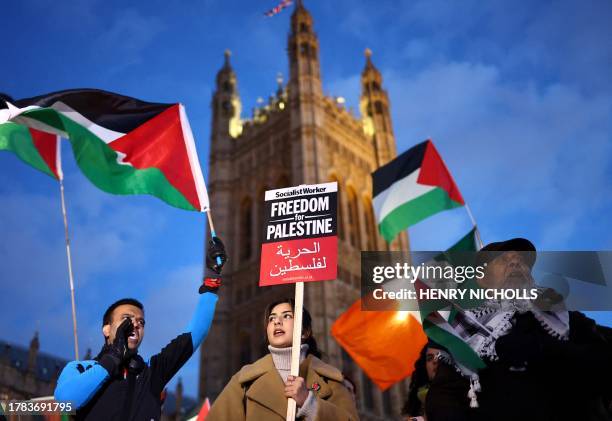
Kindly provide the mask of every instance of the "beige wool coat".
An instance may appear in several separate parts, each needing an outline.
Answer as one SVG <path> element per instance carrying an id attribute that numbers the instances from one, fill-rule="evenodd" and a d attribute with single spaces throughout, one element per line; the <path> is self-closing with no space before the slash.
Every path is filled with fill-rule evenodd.
<path id="1" fill-rule="evenodd" d="M 213 404 L 206 421 L 278 421 L 285 420 L 287 409 L 287 399 L 284 395 L 284 383 L 273 363 L 272 356 L 268 354 L 254 363 L 243 367 L 239 372 L 234 375 Z M 312 355 L 308 355 L 300 365 L 300 376 L 306 379 L 306 387 L 310 389 L 316 384 L 313 392 L 316 398 L 318 408 L 315 421 L 358 421 L 357 411 L 351 394 L 342 383 L 343 377 L 339 370 L 323 362 Z"/>

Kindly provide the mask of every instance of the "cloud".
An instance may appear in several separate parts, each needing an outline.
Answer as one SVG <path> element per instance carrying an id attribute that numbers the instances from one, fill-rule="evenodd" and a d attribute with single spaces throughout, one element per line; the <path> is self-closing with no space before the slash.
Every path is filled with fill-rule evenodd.
<path id="1" fill-rule="evenodd" d="M 166 28 L 160 18 L 153 16 L 145 16 L 136 9 L 127 9 L 119 13 L 117 13 L 112 20 L 106 31 L 99 35 L 98 42 L 98 46 L 109 51 L 121 51 L 130 54 L 137 54 L 144 48 L 151 44 L 155 37 Z"/>
<path id="2" fill-rule="evenodd" d="M 145 16 L 138 10 L 129 8 L 115 14 L 106 28 L 99 34 L 94 42 L 93 54 L 106 62 L 110 73 L 118 73 L 126 68 L 140 63 L 143 59 L 144 50 L 150 46 L 159 34 L 163 33 L 167 27 L 161 18 L 154 16 Z"/>
<path id="3" fill-rule="evenodd" d="M 177 267 L 154 282 L 156 287 L 151 289 L 143 301 L 146 311 L 147 327 L 146 336 L 141 349 L 141 355 L 149 357 L 159 352 L 167 343 L 178 335 L 185 332 L 185 328 L 190 321 L 200 296 L 198 290 L 202 274 L 202 264 L 197 262 L 192 264 Z M 196 352 L 189 361 L 175 376 L 167 387 L 173 392 L 178 378 L 182 378 L 185 394 L 196 397 L 197 393 L 199 370 L 199 351 Z"/>
<path id="4" fill-rule="evenodd" d="M 540 87 L 534 82 L 515 83 L 495 66 L 480 63 L 451 62 L 435 63 L 415 73 L 403 73 L 392 67 L 382 69 L 385 85 L 391 97 L 392 111 L 398 150 L 402 151 L 427 138 L 433 138 L 479 221 L 486 237 L 498 237 L 513 231 L 536 231 L 535 241 L 544 247 L 559 248 L 569 247 L 579 233 L 580 220 L 598 218 L 601 224 L 611 219 L 602 213 L 612 205 L 609 196 L 601 193 L 610 190 L 610 172 L 612 168 L 612 123 L 609 119 L 612 109 L 612 94 L 588 95 L 576 87 L 555 83 Z M 351 89 L 350 97 L 356 96 L 358 74 L 332 82 L 331 86 Z M 503 222 L 507 226 L 501 229 L 495 226 Z"/>
<path id="5" fill-rule="evenodd" d="M 0 209 L 0 236 L 3 240 L 0 250 L 1 273 L 0 294 L 0 305 L 3 309 L 3 337 L 19 343 L 27 343 L 36 328 L 41 331 L 41 340 L 48 339 L 46 350 L 64 355 L 71 355 L 72 330 L 67 262 L 59 195 L 59 189 L 43 193 L 25 192 L 18 187 L 0 194 L 3 205 Z M 130 276 L 151 259 L 152 250 L 141 245 L 151 242 L 155 231 L 165 225 L 164 218 L 144 206 L 115 200 L 117 198 L 98 191 L 88 181 L 68 170 L 65 177 L 69 180 L 66 191 L 77 304 L 77 319 L 85 326 L 90 318 L 99 326 L 99 316 L 109 301 L 108 275 L 115 279 Z M 121 291 L 127 288 L 118 284 L 116 290 Z M 150 230 L 142 229 L 146 225 Z"/>

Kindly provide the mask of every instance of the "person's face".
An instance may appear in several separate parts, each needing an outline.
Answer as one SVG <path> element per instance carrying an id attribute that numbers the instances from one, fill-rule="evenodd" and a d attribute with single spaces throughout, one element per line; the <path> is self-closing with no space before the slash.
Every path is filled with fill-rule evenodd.
<path id="1" fill-rule="evenodd" d="M 426 368 L 427 374 L 429 381 L 433 380 L 437 372 L 439 361 L 439 356 L 440 350 L 435 348 L 429 347 L 426 352 Z"/>
<path id="2" fill-rule="evenodd" d="M 280 303 L 273 308 L 267 322 L 267 335 L 268 341 L 271 346 L 279 348 L 290 347 L 292 344 L 293 333 L 294 315 L 290 303 Z"/>
<path id="3" fill-rule="evenodd" d="M 524 252 L 508 251 L 502 254 L 487 264 L 485 271 L 485 276 L 479 281 L 483 287 L 496 289 L 501 288 L 521 288 L 529 286 L 533 284 L 533 279 L 531 275 L 531 269 L 525 260 Z"/>
<path id="4" fill-rule="evenodd" d="M 127 318 L 131 319 L 134 330 L 128 338 L 128 348 L 132 350 L 138 349 L 138 348 L 144 337 L 145 323 L 143 311 L 134 305 L 129 304 L 125 304 L 119 306 L 113 310 L 111 317 L 111 323 L 103 326 L 103 335 L 108 338 L 106 343 L 112 343 L 115 338 L 117 329 L 122 322 Z"/>

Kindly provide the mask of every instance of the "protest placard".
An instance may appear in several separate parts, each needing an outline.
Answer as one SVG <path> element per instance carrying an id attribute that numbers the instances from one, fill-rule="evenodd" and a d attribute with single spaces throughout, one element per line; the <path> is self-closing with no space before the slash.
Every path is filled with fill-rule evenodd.
<path id="1" fill-rule="evenodd" d="M 331 280 L 337 277 L 337 182 L 312 185 L 304 185 L 268 191 L 265 194 L 264 233 L 261 254 L 260 277 L 260 286 L 264 286 L 302 282 Z"/>

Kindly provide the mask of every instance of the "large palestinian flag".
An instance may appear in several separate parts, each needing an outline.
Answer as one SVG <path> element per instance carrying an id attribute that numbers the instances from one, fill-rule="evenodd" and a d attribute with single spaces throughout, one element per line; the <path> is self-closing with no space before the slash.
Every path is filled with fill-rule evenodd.
<path id="1" fill-rule="evenodd" d="M 413 147 L 373 173 L 373 204 L 380 233 L 389 242 L 393 241 L 397 234 L 409 227 L 438 212 L 464 205 L 464 201 L 446 166 L 430 139 Z"/>
<path id="2" fill-rule="evenodd" d="M 150 103 L 109 92 L 92 89 L 78 89 L 57 92 L 7 103 L 6 109 L 0 110 L 0 145 L 11 144 L 10 150 L 23 149 L 24 127 L 68 138 L 78 165 L 86 176 L 99 188 L 112 194 L 148 194 L 156 196 L 173 206 L 189 210 L 206 211 L 210 206 L 191 130 L 184 108 L 181 104 Z"/>

